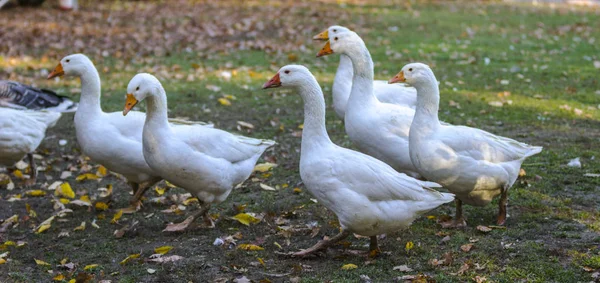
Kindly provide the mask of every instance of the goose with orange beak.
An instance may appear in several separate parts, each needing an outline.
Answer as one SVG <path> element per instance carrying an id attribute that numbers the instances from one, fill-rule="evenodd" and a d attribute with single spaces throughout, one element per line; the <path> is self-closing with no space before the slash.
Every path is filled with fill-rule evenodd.
<path id="1" fill-rule="evenodd" d="M 333 81 L 332 90 L 332 105 L 338 117 L 344 120 L 346 108 L 349 98 L 352 86 L 352 81 L 354 74 L 351 60 L 346 54 L 340 54 L 340 61 Z M 412 88 L 399 84 L 391 85 L 382 80 L 373 80 L 373 91 L 378 100 L 384 103 L 396 104 L 414 108 L 416 101 L 416 91 Z M 342 26 L 334 25 L 313 37 L 314 40 L 329 41 L 339 35 L 348 32 L 352 30 Z M 317 57 L 328 55 L 334 53 L 327 44 Z"/>
<path id="2" fill-rule="evenodd" d="M 338 34 L 330 39 L 316 56 L 323 56 L 335 53 L 347 56 L 352 64 L 353 73 L 350 94 L 345 111 L 344 119 L 346 132 L 353 143 L 360 151 L 383 161 L 398 171 L 414 177 L 419 177 L 418 172 L 410 160 L 408 149 L 408 135 L 414 112 L 412 108 L 404 105 L 385 103 L 381 102 L 374 93 L 373 68 L 373 63 L 369 52 L 361 38 L 355 32 L 349 31 Z M 403 96 L 399 92 L 397 96 Z"/>
<path id="3" fill-rule="evenodd" d="M 143 155 L 150 168 L 160 176 L 171 183 L 186 190 L 198 198 L 201 208 L 194 213 L 181 223 L 169 224 L 164 231 L 173 232 L 186 230 L 198 217 L 202 217 L 208 227 L 214 227 L 213 220 L 208 214 L 211 204 L 223 202 L 231 192 L 233 188 L 247 179 L 253 171 L 255 164 L 265 150 L 274 145 L 275 141 L 250 138 L 236 135 L 217 129 L 198 125 L 180 126 L 176 127 L 169 124 L 166 92 L 157 78 L 147 73 L 142 73 L 133 77 L 127 87 L 127 98 L 123 113 L 128 117 L 133 113 L 129 110 L 140 101 L 146 101 L 147 107 L 146 119 L 143 128 Z"/>
<path id="4" fill-rule="evenodd" d="M 278 87 L 290 88 L 302 97 L 304 104 L 304 126 L 302 134 L 300 165 L 300 175 L 308 191 L 322 204 L 337 215 L 342 231 L 337 235 L 326 240 L 321 241 L 312 247 L 290 255 L 302 257 L 317 253 L 342 240 L 353 233 L 370 237 L 370 255 L 376 255 L 379 251 L 377 235 L 388 233 L 408 228 L 418 216 L 444 203 L 451 202 L 454 198 L 453 194 L 440 193 L 430 188 L 439 187 L 436 183 L 417 180 L 396 171 L 384 162 L 362 153 L 338 146 L 332 142 L 327 134 L 325 120 L 326 108 L 323 93 L 317 81 L 306 67 L 299 65 L 288 65 L 281 68 L 275 76 L 263 85 L 263 89 Z"/>
<path id="5" fill-rule="evenodd" d="M 507 138 L 495 135 L 479 129 L 463 126 L 457 126 L 440 123 L 438 116 L 440 95 L 436 77 L 430 67 L 421 63 L 412 63 L 405 65 L 398 74 L 389 80 L 389 83 L 406 82 L 415 87 L 417 91 L 418 107 L 411 127 L 409 140 L 410 158 L 418 171 L 426 179 L 440 184 L 456 195 L 456 214 L 452 222 L 444 223 L 444 227 L 463 227 L 467 225 L 462 213 L 462 203 L 477 206 L 484 206 L 490 203 L 494 197 L 500 196 L 499 211 L 496 222 L 499 226 L 506 223 L 508 190 L 515 182 L 519 174 L 520 168 L 525 159 L 542 151 L 542 147 L 532 146 Z"/>

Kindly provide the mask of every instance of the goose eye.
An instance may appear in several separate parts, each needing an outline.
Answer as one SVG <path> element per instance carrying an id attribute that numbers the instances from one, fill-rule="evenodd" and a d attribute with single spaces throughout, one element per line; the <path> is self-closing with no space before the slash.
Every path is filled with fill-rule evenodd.
<path id="1" fill-rule="evenodd" d="M 70 61 L 70 59 L 67 59 L 66 62 L 69 63 Z"/>
<path id="2" fill-rule="evenodd" d="M 137 86 L 136 91 L 139 91 L 139 87 L 138 88 Z"/>
<path id="3" fill-rule="evenodd" d="M 333 32 L 337 32 L 337 29 L 333 29 Z"/>
<path id="4" fill-rule="evenodd" d="M 334 40 L 337 41 L 338 39 L 338 37 L 335 37 Z"/>
<path id="5" fill-rule="evenodd" d="M 413 70 L 413 68 L 409 68 L 409 72 L 412 72 Z"/>
<path id="6" fill-rule="evenodd" d="M 285 70 L 284 72 L 285 74 L 289 74 L 291 72 L 289 70 Z"/>

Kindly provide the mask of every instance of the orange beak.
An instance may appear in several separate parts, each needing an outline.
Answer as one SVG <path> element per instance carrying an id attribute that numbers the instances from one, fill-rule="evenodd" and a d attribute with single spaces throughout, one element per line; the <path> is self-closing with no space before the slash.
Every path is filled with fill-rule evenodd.
<path id="1" fill-rule="evenodd" d="M 335 52 L 331 49 L 330 45 L 330 41 L 327 41 L 325 45 L 318 53 L 316 57 L 320 57 L 332 54 Z"/>
<path id="2" fill-rule="evenodd" d="M 58 76 L 63 76 L 64 74 L 64 72 L 63 67 L 61 63 L 59 63 L 52 72 L 48 75 L 47 79 L 51 79 Z"/>
<path id="3" fill-rule="evenodd" d="M 313 37 L 313 40 L 328 40 L 329 38 L 328 34 L 328 30 L 326 30 L 318 34 Z"/>
<path id="4" fill-rule="evenodd" d="M 280 76 L 278 72 L 276 75 L 264 84 L 263 85 L 263 89 L 279 87 L 281 86 Z"/>
<path id="5" fill-rule="evenodd" d="M 401 82 L 406 82 L 406 81 L 403 70 L 402 72 L 401 70 L 399 73 L 388 81 L 388 84 L 391 84 Z"/>
<path id="6" fill-rule="evenodd" d="M 123 115 L 126 116 L 129 111 L 139 102 L 134 96 L 133 94 L 129 94 L 129 93 L 127 94 L 126 103 L 123 111 Z"/>

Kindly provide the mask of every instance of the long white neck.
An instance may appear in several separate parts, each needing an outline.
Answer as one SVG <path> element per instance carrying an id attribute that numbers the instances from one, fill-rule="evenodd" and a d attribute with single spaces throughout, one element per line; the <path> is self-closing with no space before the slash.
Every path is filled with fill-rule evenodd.
<path id="1" fill-rule="evenodd" d="M 340 54 L 340 60 L 334 80 L 332 88 L 333 103 L 333 107 L 338 117 L 343 119 L 345 115 L 345 112 L 352 86 L 353 72 L 352 62 L 350 58 L 344 54 Z"/>
<path id="2" fill-rule="evenodd" d="M 326 108 L 322 91 L 316 80 L 313 76 L 312 79 L 306 84 L 297 89 L 302 97 L 304 102 L 304 122 L 301 147 L 301 158 L 305 156 L 311 151 L 332 144 L 332 143 L 327 133 L 325 124 Z"/>
<path id="3" fill-rule="evenodd" d="M 93 64 L 89 63 L 84 70 L 80 75 L 81 85 L 81 95 L 79 104 L 75 116 L 76 120 L 80 119 L 93 116 L 102 113 L 100 102 L 101 92 L 101 85 L 100 78 L 98 72 Z"/>
<path id="4" fill-rule="evenodd" d="M 170 126 L 168 122 L 168 113 L 166 93 L 163 87 L 157 84 L 154 91 L 155 95 L 150 95 L 145 99 L 147 107 L 146 112 L 146 118 L 144 128 L 144 133 L 148 128 L 155 134 L 160 135 L 162 131 L 170 132 L 171 130 Z"/>
<path id="5" fill-rule="evenodd" d="M 373 63 L 371 56 L 367 48 L 363 44 L 359 52 L 350 52 L 347 54 L 351 60 L 353 68 L 353 79 L 351 91 L 348 103 L 345 111 L 356 111 L 378 104 L 379 102 L 373 92 L 373 77 L 374 79 Z"/>
<path id="6" fill-rule="evenodd" d="M 435 76 L 431 75 L 427 82 L 413 85 L 417 91 L 417 103 L 415 115 L 411 127 L 411 136 L 415 133 L 427 134 L 437 129 L 440 125 L 438 115 L 440 95 L 439 94 L 439 88 Z M 412 131 L 413 126 L 415 128 L 419 128 L 419 131 Z"/>

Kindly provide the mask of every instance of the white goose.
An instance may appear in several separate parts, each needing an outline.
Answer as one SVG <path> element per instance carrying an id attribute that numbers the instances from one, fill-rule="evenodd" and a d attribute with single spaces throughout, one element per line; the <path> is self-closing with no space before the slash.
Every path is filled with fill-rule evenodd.
<path id="1" fill-rule="evenodd" d="M 37 175 L 37 170 L 33 159 L 32 152 L 35 151 L 45 137 L 46 129 L 55 125 L 62 114 L 58 112 L 36 111 L 18 110 L 0 107 L 0 165 L 8 166 L 12 166 L 27 154 L 30 167 L 30 178 L 25 181 L 26 186 L 35 184 Z"/>
<path id="2" fill-rule="evenodd" d="M 130 199 L 131 206 L 122 210 L 126 213 L 131 213 L 139 210 L 141 203 L 141 198 L 146 190 L 162 179 L 147 165 L 142 152 L 142 130 L 146 114 L 133 110 L 128 118 L 123 117 L 121 112 L 104 112 L 100 106 L 101 90 L 100 77 L 92 61 L 86 56 L 82 54 L 72 54 L 63 58 L 54 70 L 49 74 L 48 79 L 63 75 L 79 77 L 81 81 L 81 98 L 74 118 L 77 140 L 82 152 L 96 162 L 103 165 L 108 169 L 125 176 L 135 195 Z"/>
<path id="3" fill-rule="evenodd" d="M 346 107 L 351 92 L 353 76 L 352 60 L 346 54 L 340 54 L 340 60 L 332 87 L 333 107 L 338 117 L 344 120 Z M 397 104 L 414 108 L 416 104 L 416 89 L 397 84 L 393 85 L 388 84 L 387 81 L 379 80 L 373 80 L 373 91 L 378 100 L 385 103 Z M 334 25 L 330 27 L 326 30 L 313 37 L 314 40 L 327 40 L 341 33 L 352 31 L 346 27 Z"/>
<path id="4" fill-rule="evenodd" d="M 275 141 L 249 138 L 232 134 L 222 130 L 197 125 L 173 127 L 167 121 L 167 99 L 165 91 L 158 79 L 150 74 L 142 73 L 133 77 L 127 88 L 127 101 L 122 115 L 130 114 L 130 109 L 140 101 L 147 100 L 147 113 L 143 130 L 143 154 L 148 165 L 157 173 L 166 180 L 188 191 L 198 197 L 202 208 L 180 224 L 170 224 L 164 231 L 181 231 L 188 227 L 197 217 L 202 216 L 209 226 L 213 225 L 208 213 L 211 204 L 224 201 L 236 185 L 241 183 L 249 177 L 258 159 L 266 149 L 274 145 Z"/>
<path id="5" fill-rule="evenodd" d="M 415 116 L 410 131 L 410 153 L 411 159 L 419 171 L 426 179 L 439 183 L 457 196 L 456 202 L 457 210 L 454 221 L 446 226 L 451 227 L 467 226 L 462 214 L 462 203 L 477 206 L 484 206 L 490 203 L 495 196 L 501 195 L 497 220 L 498 225 L 504 224 L 506 219 L 507 192 L 517 179 L 520 167 L 526 158 L 541 152 L 542 147 L 528 145 L 508 138 L 497 136 L 479 129 L 462 126 L 457 126 L 440 124 L 438 117 L 439 101 L 439 89 L 436 78 L 429 66 L 419 63 L 412 63 L 403 67 L 399 73 L 388 82 L 405 82 L 415 87 L 418 93 L 417 107 Z"/>
<path id="6" fill-rule="evenodd" d="M 318 54 L 317 57 L 335 53 L 345 54 L 352 62 L 354 77 L 353 75 L 352 87 L 345 114 L 345 129 L 350 139 L 357 147 L 362 152 L 384 161 L 398 171 L 403 172 L 413 177 L 420 177 L 410 159 L 408 144 L 409 129 L 414 115 L 414 110 L 408 106 L 380 102 L 374 94 L 373 89 L 373 63 L 369 52 L 361 38 L 355 32 L 349 31 L 333 36 Z"/>
<path id="7" fill-rule="evenodd" d="M 391 232 L 408 227 L 418 216 L 444 203 L 451 202 L 455 197 L 451 194 L 438 192 L 429 188 L 440 187 L 437 183 L 418 180 L 396 171 L 386 163 L 365 154 L 335 145 L 330 139 L 326 131 L 325 120 L 325 104 L 323 94 L 316 80 L 306 67 L 298 65 L 288 65 L 281 68 L 271 80 L 264 84 L 262 88 L 281 87 L 293 88 L 300 94 L 304 102 L 304 126 L 302 136 L 300 164 L 300 175 L 306 187 L 318 201 L 336 214 L 342 228 L 341 233 L 326 241 L 321 242 L 310 248 L 294 254 L 299 257 L 313 253 L 339 241 L 353 233 L 371 237 L 370 251 L 378 251 L 377 235 Z"/>

